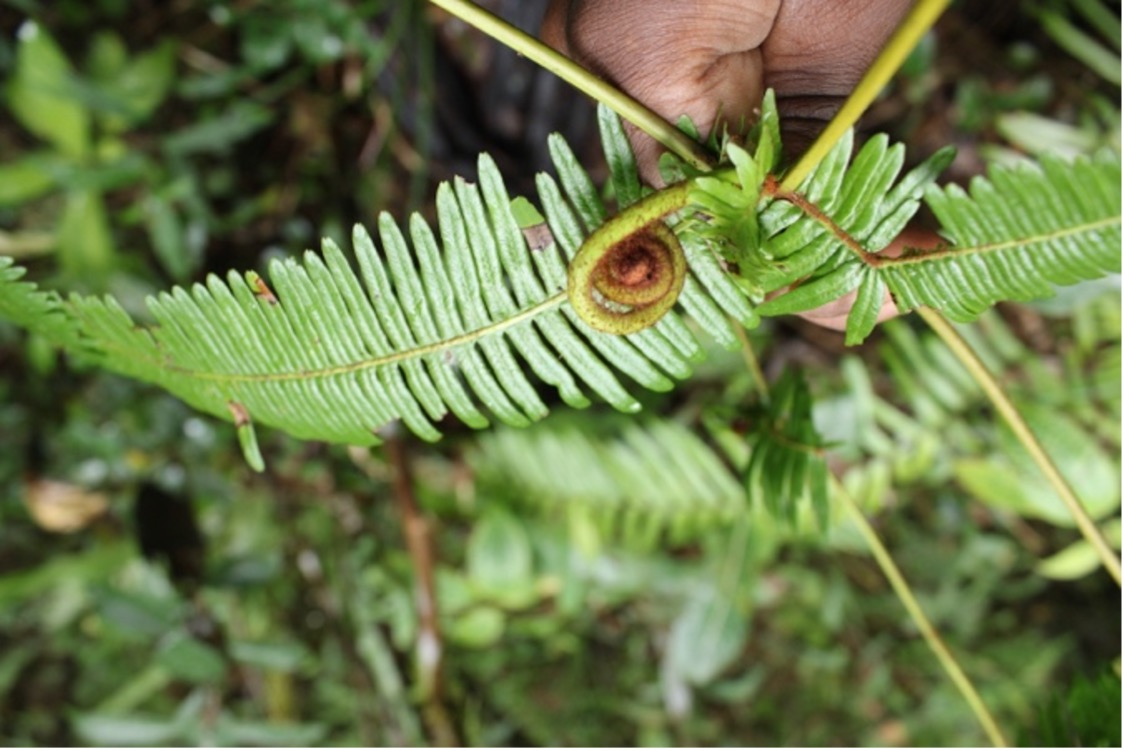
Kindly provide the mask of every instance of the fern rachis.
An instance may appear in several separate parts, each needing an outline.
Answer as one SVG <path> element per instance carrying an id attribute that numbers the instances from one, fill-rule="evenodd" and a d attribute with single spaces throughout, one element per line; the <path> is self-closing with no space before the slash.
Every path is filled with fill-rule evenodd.
<path id="1" fill-rule="evenodd" d="M 512 211 L 512 202 L 491 159 L 481 158 L 479 185 L 460 180 L 438 190 L 439 233 L 415 216 L 405 233 L 385 214 L 377 221 L 382 252 L 363 228 L 352 237 L 358 273 L 335 244 L 326 240 L 322 252 L 271 266 L 272 298 L 261 294 L 259 276 L 233 274 L 150 300 L 156 327 L 138 327 L 113 300 L 72 297 L 65 302 L 14 280 L 10 271 L 0 289 L 0 310 L 67 347 L 81 346 L 100 365 L 159 384 L 206 412 L 228 418 L 234 402 L 255 421 L 280 427 L 299 437 L 362 444 L 377 442 L 376 428 L 398 418 L 427 441 L 439 438 L 437 424 L 450 411 L 470 427 L 484 427 L 492 416 L 512 425 L 527 425 L 548 412 L 527 374 L 555 387 L 563 401 L 576 408 L 589 404 L 587 389 L 624 412 L 638 409 L 618 375 L 659 391 L 688 376 L 701 351 L 696 336 L 677 312 L 625 336 L 596 331 L 582 320 L 591 314 L 567 299 L 568 265 L 578 254 L 609 254 L 623 237 L 670 216 L 691 268 L 678 301 L 723 345 L 737 346 L 728 317 L 754 326 L 757 315 L 738 286 L 760 294 L 802 281 L 799 287 L 760 306 L 764 315 L 810 310 L 857 288 L 859 293 L 848 323 L 848 341 L 859 341 L 869 333 L 886 287 L 903 310 L 927 304 L 968 320 L 998 300 L 1047 295 L 1053 286 L 1120 269 L 1120 158 L 1107 152 L 1069 164 L 1046 157 L 1039 166 L 1000 167 L 966 191 L 934 185 L 950 154 L 942 151 L 899 179 L 904 154 L 881 138 L 871 139 L 852 160 L 853 141 L 845 137 L 795 191 L 781 189 L 772 175 L 780 128 L 767 100 L 755 154 L 730 148 L 737 169 L 700 176 L 639 201 L 639 181 L 619 120 L 602 113 L 601 124 L 612 178 L 626 204 L 613 220 L 589 177 L 562 140 L 550 141 L 559 180 L 540 175 L 539 194 L 553 244 L 536 250 L 528 245 Z M 877 254 L 907 223 L 924 199 L 945 226 L 949 246 L 890 259 Z M 738 266 L 738 281 L 721 271 L 715 249 Z M 601 226 L 624 228 L 606 241 Z"/>

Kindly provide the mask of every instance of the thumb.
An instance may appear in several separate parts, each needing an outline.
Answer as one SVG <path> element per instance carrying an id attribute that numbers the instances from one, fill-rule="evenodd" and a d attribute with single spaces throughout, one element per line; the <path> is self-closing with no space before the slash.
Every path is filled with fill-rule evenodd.
<path id="1" fill-rule="evenodd" d="M 694 2 L 652 2 L 648 0 L 552 0 L 542 29 L 543 40 L 624 91 L 673 123 L 686 114 L 704 135 L 723 125 L 737 131 L 750 124 L 764 90 L 764 71 L 760 47 L 771 31 L 781 0 L 763 0 L 747 5 L 743 0 L 698 0 Z M 653 185 L 661 185 L 657 164 L 661 148 L 653 139 L 626 124 L 643 178 Z"/>

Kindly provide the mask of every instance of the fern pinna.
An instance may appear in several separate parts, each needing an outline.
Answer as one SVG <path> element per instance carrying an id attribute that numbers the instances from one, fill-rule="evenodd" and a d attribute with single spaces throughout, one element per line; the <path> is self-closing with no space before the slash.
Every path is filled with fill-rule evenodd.
<path id="1" fill-rule="evenodd" d="M 386 214 L 377 220 L 381 252 L 365 228 L 353 231 L 356 273 L 337 244 L 325 239 L 321 253 L 273 263 L 269 286 L 252 272 L 165 293 L 148 301 L 156 326 L 138 326 L 115 301 L 41 292 L 18 279 L 22 272 L 5 259 L 0 280 L 0 313 L 108 369 L 160 385 L 201 410 L 236 421 L 248 439 L 251 421 L 278 427 L 298 437 L 364 445 L 378 443 L 377 428 L 399 419 L 423 439 L 439 439 L 437 424 L 450 412 L 471 427 L 487 426 L 490 416 L 519 427 L 544 417 L 548 408 L 529 375 L 554 387 L 567 405 L 586 407 L 591 392 L 625 413 L 640 408 L 620 376 L 653 390 L 668 390 L 703 354 L 700 335 L 734 348 L 734 324 L 754 326 L 759 313 L 773 315 L 810 309 L 856 290 L 847 339 L 857 343 L 870 332 L 886 288 L 902 310 L 926 304 L 967 320 L 997 300 L 1047 295 L 1052 287 L 1120 269 L 1120 161 L 1112 152 L 1067 164 L 1055 159 L 996 169 L 969 189 L 937 188 L 934 181 L 952 155 L 943 150 L 899 179 L 904 149 L 875 136 L 852 159 L 853 139 L 845 137 L 795 191 L 782 190 L 772 176 L 780 153 L 776 109 L 768 96 L 751 152 L 730 145 L 732 169 L 693 176 L 653 194 L 642 187 L 619 119 L 602 109 L 600 123 L 618 214 L 611 219 L 600 192 L 567 145 L 555 135 L 549 145 L 559 177 L 538 176 L 540 211 L 509 196 L 492 159 L 481 156 L 478 185 L 459 179 L 437 190 L 438 233 L 416 215 L 404 231 Z M 941 221 L 949 245 L 892 259 L 877 254 L 912 218 L 923 199 Z M 636 325 L 624 324 L 640 296 L 615 299 L 611 279 L 664 280 L 677 308 Z M 684 252 L 689 273 L 662 277 L 659 266 Z M 591 281 L 575 284 L 575 268 L 593 268 Z M 795 288 L 755 308 L 765 294 L 795 284 Z M 639 249 L 622 241 L 640 233 L 651 236 Z M 625 262 L 601 263 L 625 247 Z"/>

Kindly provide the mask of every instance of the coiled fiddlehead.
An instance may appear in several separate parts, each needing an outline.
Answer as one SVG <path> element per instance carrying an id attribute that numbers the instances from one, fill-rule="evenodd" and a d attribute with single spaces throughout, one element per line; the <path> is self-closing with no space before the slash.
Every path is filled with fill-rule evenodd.
<path id="1" fill-rule="evenodd" d="M 605 223 L 587 238 L 572 260 L 569 271 L 568 288 L 569 301 L 581 319 L 596 330 L 619 335 L 637 332 L 656 323 L 677 301 L 687 275 L 687 262 L 682 248 L 674 233 L 660 219 L 686 203 L 686 183 L 681 183 L 649 196 Z"/>

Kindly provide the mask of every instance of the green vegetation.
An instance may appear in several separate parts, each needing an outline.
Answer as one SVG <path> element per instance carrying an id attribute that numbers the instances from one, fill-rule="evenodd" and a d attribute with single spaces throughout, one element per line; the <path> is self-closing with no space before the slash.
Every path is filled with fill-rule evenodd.
<path id="1" fill-rule="evenodd" d="M 1120 266 L 1119 17 L 1096 2 L 1040 3 L 1019 19 L 978 23 L 955 10 L 921 41 L 870 116 L 890 137 L 842 138 L 797 186 L 778 182 L 778 125 L 769 104 L 753 140 L 721 147 L 734 166 L 704 175 L 675 158 L 664 166 L 695 181 L 645 200 L 619 120 L 601 110 L 603 164 L 559 135 L 538 144 L 553 175 L 514 174 L 499 157 L 481 156 L 473 180 L 430 185 L 448 171 L 432 155 L 461 162 L 428 94 L 453 74 L 486 89 L 487 42 L 420 4 L 392 2 L 182 3 L 133 16 L 128 3 L 9 1 L 0 22 L 0 432 L 0 739 L 9 744 L 976 745 L 989 739 L 923 639 L 931 622 L 1007 738 L 1033 744 L 1120 745 L 1120 590 L 1103 569 L 1098 540 L 1120 547 Z M 638 228 L 691 203 L 672 223 L 690 268 L 675 309 L 642 331 L 594 325 L 567 292 L 567 260 L 580 252 L 612 253 L 606 226 Z M 938 308 L 993 375 L 1060 472 L 1055 486 L 942 332 L 911 316 L 874 325 L 885 289 L 905 308 Z M 898 262 L 867 257 L 895 237 L 924 203 L 953 246 Z M 845 338 L 773 316 L 811 308 L 857 290 Z M 864 518 L 872 521 L 929 621 L 906 614 Z M 957 42 L 966 24 L 998 65 L 964 72 Z M 1064 500 L 1071 488 L 1092 521 L 1078 522 Z M 295 256 L 323 234 L 322 252 Z M 501 154 L 501 137 L 478 148 Z"/>

